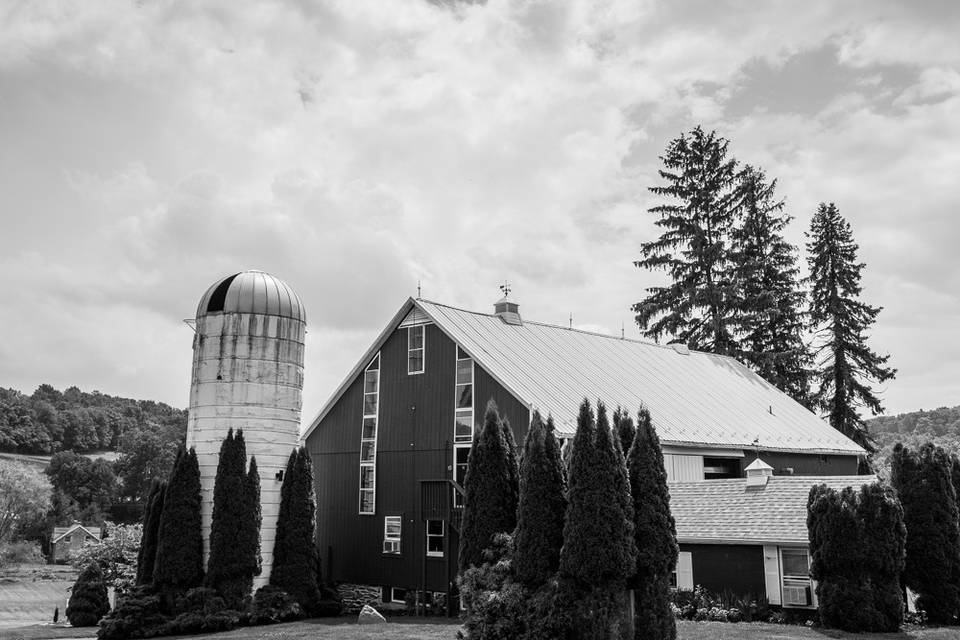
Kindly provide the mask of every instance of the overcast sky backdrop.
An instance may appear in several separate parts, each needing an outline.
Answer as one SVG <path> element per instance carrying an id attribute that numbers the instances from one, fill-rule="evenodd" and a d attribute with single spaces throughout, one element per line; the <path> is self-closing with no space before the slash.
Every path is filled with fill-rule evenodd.
<path id="1" fill-rule="evenodd" d="M 629 307 L 663 277 L 633 267 L 641 243 L 655 234 L 648 187 L 657 183 L 658 157 L 670 139 L 700 123 L 730 139 L 732 154 L 774 176 L 794 220 L 788 236 L 799 245 L 819 201 L 834 201 L 852 225 L 866 267 L 864 300 L 884 307 L 870 341 L 900 372 L 882 393 L 889 413 L 960 404 L 960 196 L 960 2 L 647 2 L 642 0 L 438 2 L 422 0 L 295 2 L 13 2 L 0 4 L 0 383 L 30 393 L 40 382 L 188 405 L 192 333 L 181 321 L 194 315 L 199 297 L 217 278 L 247 268 L 263 269 L 289 282 L 300 294 L 309 312 L 303 419 L 308 422 L 420 280 L 424 298 L 489 312 L 507 278 L 525 318 L 592 329 L 638 337 Z"/>

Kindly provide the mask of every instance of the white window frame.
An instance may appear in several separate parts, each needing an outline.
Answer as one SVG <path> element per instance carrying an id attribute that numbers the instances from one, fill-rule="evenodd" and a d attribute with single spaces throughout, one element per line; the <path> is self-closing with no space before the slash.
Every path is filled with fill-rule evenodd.
<path id="1" fill-rule="evenodd" d="M 358 515 L 375 515 L 376 509 L 376 464 L 377 442 L 379 427 L 379 404 L 380 370 L 380 353 L 378 352 L 364 370 L 363 379 L 360 461 L 358 483 L 359 490 L 358 499 Z M 366 392 L 366 380 L 367 374 L 376 371 L 376 388 L 374 392 Z M 372 475 L 372 487 L 363 487 L 364 470 L 368 470 Z M 364 437 L 364 430 L 368 420 L 373 420 L 373 432 L 372 437 Z M 367 413 L 367 396 L 374 396 L 375 409 L 373 413 Z M 364 451 L 365 445 L 372 445 L 372 457 L 368 460 L 364 460 Z M 363 508 L 365 494 L 371 495 L 369 511 Z"/>
<path id="2" fill-rule="evenodd" d="M 425 341 L 426 336 L 425 325 L 421 324 L 407 327 L 408 349 L 407 361 L 408 375 L 412 375 L 423 374 L 425 370 Z M 420 351 L 420 370 L 411 370 L 411 356 L 415 351 Z M 413 334 L 414 330 L 419 330 L 421 338 L 420 347 L 416 348 L 411 346 Z"/>
<path id="3" fill-rule="evenodd" d="M 390 602 L 395 603 L 406 603 L 406 595 L 407 589 L 402 588 L 398 587 L 390 587 L 389 592 Z M 401 595 L 398 597 L 397 591 L 401 591 Z"/>
<path id="4" fill-rule="evenodd" d="M 454 409 L 453 440 L 454 444 L 453 451 L 453 462 L 454 480 L 463 485 L 463 478 L 457 478 L 457 451 L 463 449 L 469 450 L 476 430 L 475 419 L 475 393 L 476 389 L 475 382 L 475 361 L 457 344 L 455 351 L 455 386 Z M 471 388 L 471 405 L 469 409 L 469 423 L 471 427 L 471 433 L 469 439 L 457 436 L 457 417 L 466 415 L 467 408 L 458 408 L 457 406 L 461 393 L 460 388 L 469 384 Z M 458 382 L 456 377 L 459 366 L 462 361 L 470 361 L 470 381 L 462 383 Z M 459 507 L 463 506 L 463 500 L 460 494 L 454 491 L 454 506 Z"/>
<path id="5" fill-rule="evenodd" d="M 779 547 L 780 579 L 781 596 L 782 606 L 786 607 L 801 608 L 810 608 L 816 605 L 814 603 L 813 583 L 809 573 L 809 569 L 811 561 L 810 553 L 808 548 L 798 547 Z M 804 576 L 785 573 L 784 552 L 791 553 L 802 553 L 806 556 L 807 562 L 807 572 Z M 807 588 L 807 603 L 804 605 L 788 603 L 785 592 L 788 587 Z"/>
<path id="6" fill-rule="evenodd" d="M 383 553 L 387 555 L 400 555 L 402 550 L 402 516 L 384 516 L 384 523 Z M 394 533 L 390 531 L 392 524 L 397 531 Z"/>
<path id="7" fill-rule="evenodd" d="M 425 550 L 427 557 L 436 557 L 440 558 L 444 557 L 445 551 L 445 537 L 446 529 L 444 520 L 428 519 L 425 524 L 426 544 Z M 430 551 L 430 540 L 438 537 L 441 541 L 441 551 Z M 431 534 L 430 529 L 430 524 L 434 522 L 440 522 L 440 530 L 439 534 Z"/>

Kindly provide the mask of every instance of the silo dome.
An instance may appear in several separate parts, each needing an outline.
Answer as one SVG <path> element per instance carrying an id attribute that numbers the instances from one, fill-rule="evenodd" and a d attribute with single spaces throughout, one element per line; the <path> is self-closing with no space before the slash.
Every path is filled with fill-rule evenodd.
<path id="1" fill-rule="evenodd" d="M 223 278 L 210 287 L 200 300 L 196 315 L 197 319 L 211 313 L 247 313 L 285 317 L 305 322 L 306 317 L 302 301 L 292 288 L 280 279 L 259 270 L 247 270 Z"/>

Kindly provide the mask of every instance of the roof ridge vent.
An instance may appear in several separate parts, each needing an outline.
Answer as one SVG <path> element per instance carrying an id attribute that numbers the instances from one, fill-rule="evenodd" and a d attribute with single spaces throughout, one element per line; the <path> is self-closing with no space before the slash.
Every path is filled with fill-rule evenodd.
<path id="1" fill-rule="evenodd" d="M 504 295 L 501 299 L 496 302 L 494 306 L 494 315 L 498 316 L 504 323 L 512 325 L 522 326 L 522 320 L 519 313 L 519 305 L 514 301 L 508 299 L 508 295 Z"/>

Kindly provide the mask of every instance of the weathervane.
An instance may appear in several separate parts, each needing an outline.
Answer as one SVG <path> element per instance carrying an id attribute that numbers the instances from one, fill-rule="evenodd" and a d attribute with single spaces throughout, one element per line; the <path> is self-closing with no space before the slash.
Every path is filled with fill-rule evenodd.
<path id="1" fill-rule="evenodd" d="M 420 299 L 421 297 L 421 282 L 422 281 L 418 280 L 417 289 L 417 299 Z"/>
<path id="2" fill-rule="evenodd" d="M 511 288 L 508 281 L 505 280 L 504 284 L 500 285 L 499 287 L 501 291 L 504 295 L 504 297 L 508 297 L 511 291 Z"/>

